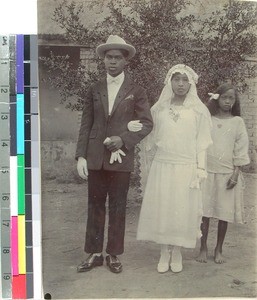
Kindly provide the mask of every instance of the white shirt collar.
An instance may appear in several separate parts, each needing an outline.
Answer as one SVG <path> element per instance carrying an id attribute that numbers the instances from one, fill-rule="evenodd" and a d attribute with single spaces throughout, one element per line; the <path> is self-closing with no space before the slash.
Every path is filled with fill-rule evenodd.
<path id="1" fill-rule="evenodd" d="M 122 84 L 124 80 L 125 76 L 124 72 L 122 72 L 122 73 L 115 77 L 112 76 L 107 73 L 107 83 L 109 84 L 111 83 Z"/>

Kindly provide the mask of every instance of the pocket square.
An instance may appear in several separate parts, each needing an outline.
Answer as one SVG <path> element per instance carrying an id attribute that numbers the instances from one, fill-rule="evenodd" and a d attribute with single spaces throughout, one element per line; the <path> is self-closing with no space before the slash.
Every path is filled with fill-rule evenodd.
<path id="1" fill-rule="evenodd" d="M 132 94 L 128 96 L 123 100 L 134 100 L 134 95 Z"/>

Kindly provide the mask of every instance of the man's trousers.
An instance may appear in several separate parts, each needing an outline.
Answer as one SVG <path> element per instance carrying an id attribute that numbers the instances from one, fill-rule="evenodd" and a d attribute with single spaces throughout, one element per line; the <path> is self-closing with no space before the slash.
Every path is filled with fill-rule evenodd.
<path id="1" fill-rule="evenodd" d="M 127 193 L 128 193 L 130 177 L 130 172 L 120 172 L 101 170 L 89 170 L 88 183 L 88 214 L 85 245 L 84 250 L 88 253 L 100 253 L 103 249 L 106 208 L 106 201 L 108 197 L 109 216 L 108 233 L 108 237 L 106 249 L 106 253 L 113 255 L 119 255 L 123 253 L 124 249 L 125 222 L 126 212 Z"/>

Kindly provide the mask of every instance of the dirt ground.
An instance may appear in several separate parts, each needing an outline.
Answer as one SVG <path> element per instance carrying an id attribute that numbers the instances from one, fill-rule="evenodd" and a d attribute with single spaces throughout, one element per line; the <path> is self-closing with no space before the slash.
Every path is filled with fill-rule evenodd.
<path id="1" fill-rule="evenodd" d="M 55 181 L 42 181 L 42 188 L 43 272 L 43 285 L 44 293 L 50 293 L 53 299 L 147 298 L 162 298 L 229 297 L 257 297 L 257 270 L 256 266 L 257 248 L 257 209 L 257 174 L 244 174 L 246 182 L 245 197 L 245 207 L 246 223 L 242 225 L 229 224 L 227 235 L 224 244 L 223 253 L 227 260 L 226 264 L 218 265 L 213 262 L 213 251 L 216 239 L 216 221 L 211 221 L 209 236 L 209 260 L 205 265 L 195 261 L 199 248 L 199 242 L 195 250 L 183 249 L 184 268 L 181 273 L 175 274 L 170 271 L 164 274 L 159 274 L 156 270 L 159 257 L 159 246 L 154 243 L 137 241 L 136 234 L 138 218 L 140 207 L 132 204 L 133 190 L 130 191 L 127 212 L 127 221 L 125 241 L 125 252 L 120 258 L 123 264 L 123 272 L 119 274 L 113 274 L 104 266 L 92 270 L 86 273 L 76 273 L 76 267 L 85 257 L 83 250 L 85 231 L 87 203 L 87 191 L 86 184 L 62 184 Z"/>

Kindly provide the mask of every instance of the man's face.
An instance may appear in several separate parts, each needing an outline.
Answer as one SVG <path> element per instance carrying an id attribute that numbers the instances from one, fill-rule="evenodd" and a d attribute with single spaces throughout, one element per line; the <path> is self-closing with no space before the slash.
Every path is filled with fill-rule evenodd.
<path id="1" fill-rule="evenodd" d="M 104 62 L 107 73 L 112 76 L 115 77 L 122 73 L 127 62 L 127 61 L 123 54 L 120 50 L 110 50 L 105 53 L 105 55 Z"/>

